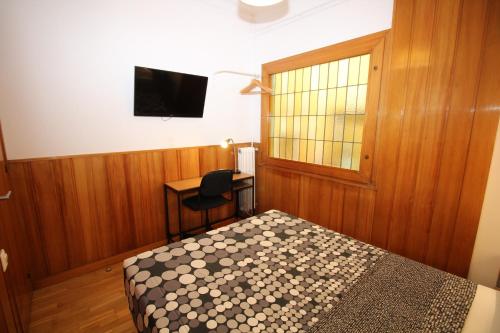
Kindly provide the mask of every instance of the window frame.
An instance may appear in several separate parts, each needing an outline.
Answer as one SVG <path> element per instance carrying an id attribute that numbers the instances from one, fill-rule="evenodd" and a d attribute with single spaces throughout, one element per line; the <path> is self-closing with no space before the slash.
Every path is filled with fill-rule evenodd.
<path id="1" fill-rule="evenodd" d="M 370 66 L 366 106 L 365 110 L 366 115 L 361 146 L 360 166 L 359 171 L 303 162 L 271 157 L 269 152 L 270 100 L 271 94 L 263 94 L 261 100 L 261 146 L 262 150 L 261 157 L 262 165 L 279 167 L 351 181 L 363 183 L 369 183 L 371 179 L 373 166 L 373 157 L 375 149 L 375 142 L 382 73 L 382 66 L 386 31 L 384 31 L 296 55 L 271 62 L 262 65 L 262 83 L 267 86 L 271 86 L 271 75 L 301 68 L 366 54 L 370 54 Z"/>

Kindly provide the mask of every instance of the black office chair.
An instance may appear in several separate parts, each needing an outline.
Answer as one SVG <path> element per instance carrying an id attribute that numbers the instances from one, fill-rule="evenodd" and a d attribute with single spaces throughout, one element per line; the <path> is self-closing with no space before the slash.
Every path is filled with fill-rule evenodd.
<path id="1" fill-rule="evenodd" d="M 182 201 L 183 205 L 184 205 L 195 211 L 205 211 L 205 226 L 207 230 L 211 230 L 208 214 L 209 209 L 215 208 L 227 204 L 233 200 L 232 181 L 233 171 L 224 169 L 210 172 L 203 176 L 202 178 L 198 195 L 187 198 Z M 223 196 L 223 194 L 229 192 L 230 194 L 230 200 Z"/>

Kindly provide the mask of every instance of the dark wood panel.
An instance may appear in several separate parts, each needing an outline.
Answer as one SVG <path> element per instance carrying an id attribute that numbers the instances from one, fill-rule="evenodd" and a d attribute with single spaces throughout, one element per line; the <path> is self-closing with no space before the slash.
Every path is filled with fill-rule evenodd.
<path id="1" fill-rule="evenodd" d="M 494 0 L 430 0 L 416 1 L 395 0 L 393 27 L 386 37 L 382 74 L 373 175 L 369 188 L 295 170 L 279 171 L 269 164 L 260 165 L 258 173 L 263 183 L 258 199 L 262 208 L 275 208 L 282 209 L 357 238 L 442 269 L 461 275 L 466 276 L 477 230 L 499 116 L 500 83 L 498 79 L 500 46 L 500 23 L 499 2 Z M 280 192 L 285 182 L 289 190 L 299 189 L 298 196 L 291 192 L 284 197 Z M 325 210 L 330 214 L 329 222 L 325 222 Z M 265 108 L 269 104 L 265 99 L 262 104 Z"/>
<path id="2" fill-rule="evenodd" d="M 234 168 L 233 150 L 212 146 L 151 151 L 74 156 L 9 162 L 10 177 L 20 201 L 17 209 L 27 223 L 28 229 L 27 233 L 32 246 L 33 275 L 37 281 L 51 281 L 50 276 L 63 276 L 66 271 L 76 271 L 80 268 L 149 244 L 155 244 L 165 239 L 165 214 L 163 184 L 167 181 L 195 177 L 219 168 Z M 183 217 L 186 227 L 200 225 L 200 214 L 184 208 Z M 231 215 L 235 207 L 228 205 L 210 212 L 210 219 L 217 219 Z M 170 196 L 169 214 L 172 222 L 177 221 L 177 204 L 174 197 Z M 176 223 L 172 223 L 172 229 L 176 231 Z"/>

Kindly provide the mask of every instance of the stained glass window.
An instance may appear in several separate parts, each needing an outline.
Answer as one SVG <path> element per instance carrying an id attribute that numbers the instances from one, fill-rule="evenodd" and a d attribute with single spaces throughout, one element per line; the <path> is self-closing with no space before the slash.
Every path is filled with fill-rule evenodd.
<path id="1" fill-rule="evenodd" d="M 269 156 L 272 157 L 358 171 L 360 166 L 361 147 L 366 116 L 365 112 L 370 58 L 370 54 L 366 54 L 284 72 L 271 74 L 273 92 L 270 103 Z"/>

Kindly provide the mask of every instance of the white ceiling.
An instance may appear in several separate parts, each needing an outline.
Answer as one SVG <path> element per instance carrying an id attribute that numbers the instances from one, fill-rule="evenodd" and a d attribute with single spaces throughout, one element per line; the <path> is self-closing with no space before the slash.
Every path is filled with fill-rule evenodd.
<path id="1" fill-rule="evenodd" d="M 251 25 L 254 32 L 259 32 L 271 29 L 274 26 L 297 20 L 334 6 L 352 0 L 285 0 L 276 5 L 267 7 L 254 7 L 246 5 L 238 0 L 198 0 L 204 4 L 220 11 L 226 15 L 232 16 L 227 19 L 235 17 L 247 24 Z"/>

